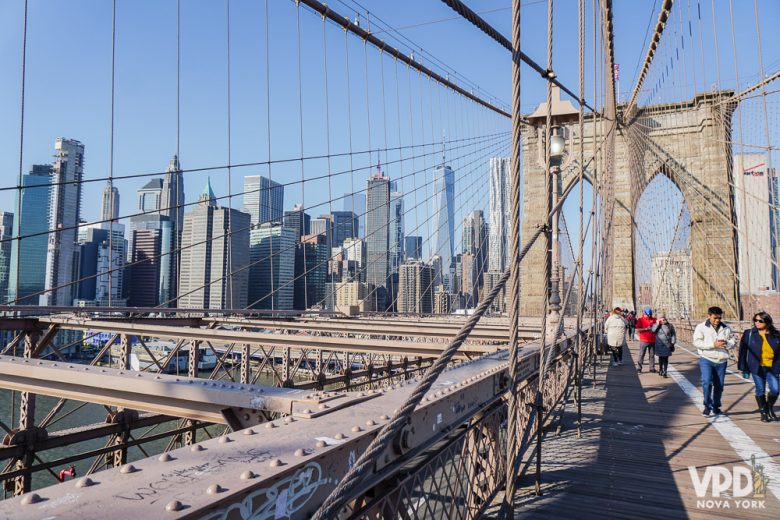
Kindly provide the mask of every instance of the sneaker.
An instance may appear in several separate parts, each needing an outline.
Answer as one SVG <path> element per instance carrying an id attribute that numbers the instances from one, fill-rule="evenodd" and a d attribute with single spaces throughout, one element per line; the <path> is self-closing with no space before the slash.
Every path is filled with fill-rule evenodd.
<path id="1" fill-rule="evenodd" d="M 611 365 L 613 366 L 611 367 L 616 367 L 618 366 L 617 362 L 613 361 Z"/>
<path id="2" fill-rule="evenodd" d="M 621 366 L 623 365 L 622 361 L 618 361 L 617 363 L 620 367 Z"/>
<path id="3" fill-rule="evenodd" d="M 657 371 L 653 368 L 651 368 L 650 371 L 650 373 L 654 373 Z"/>
<path id="4" fill-rule="evenodd" d="M 725 413 L 719 408 L 714 408 L 713 411 L 713 415 L 719 416 L 717 415 L 725 415 Z"/>
<path id="5" fill-rule="evenodd" d="M 667 373 L 665 372 L 661 375 L 665 378 L 668 378 L 669 377 Z"/>
<path id="6" fill-rule="evenodd" d="M 707 417 L 709 417 L 711 414 L 711 409 L 707 407 L 705 407 L 702 412 L 702 416 Z"/>

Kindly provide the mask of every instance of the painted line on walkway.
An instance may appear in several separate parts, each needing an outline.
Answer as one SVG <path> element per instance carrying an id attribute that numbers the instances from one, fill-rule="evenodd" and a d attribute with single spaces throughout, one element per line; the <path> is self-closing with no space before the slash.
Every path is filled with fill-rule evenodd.
<path id="1" fill-rule="evenodd" d="M 737 372 L 727 368 L 727 372 L 733 376 L 739 379 L 740 382 L 744 384 L 749 384 L 754 386 L 755 384 L 751 378 L 747 379 L 743 378 L 740 372 Z M 683 346 L 678 343 L 674 346 L 681 348 L 694 357 L 698 358 L 702 357 L 696 352 L 694 352 Z"/>
<path id="2" fill-rule="evenodd" d="M 780 465 L 775 464 L 771 456 L 767 453 L 727 416 L 720 415 L 707 418 L 737 454 L 749 467 L 752 456 L 764 466 L 764 472 L 770 478 L 768 488 L 776 498 L 780 501 Z M 669 374 L 694 403 L 699 410 L 703 410 L 703 393 L 697 388 L 680 372 L 670 365 Z"/>

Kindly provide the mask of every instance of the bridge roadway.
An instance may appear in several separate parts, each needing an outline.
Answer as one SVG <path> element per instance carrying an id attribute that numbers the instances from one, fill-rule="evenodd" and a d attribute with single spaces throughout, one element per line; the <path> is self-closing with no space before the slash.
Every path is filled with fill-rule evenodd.
<path id="1" fill-rule="evenodd" d="M 576 439 L 575 412 L 571 406 L 564 416 L 564 428 L 559 437 L 549 432 L 543 444 L 542 497 L 535 496 L 533 471 L 523 477 L 515 502 L 515 518 L 724 518 L 777 519 L 780 515 L 780 423 L 765 424 L 759 421 L 753 396 L 754 385 L 734 372 L 727 374 L 723 405 L 726 417 L 708 418 L 701 417 L 698 359 L 690 345 L 681 345 L 672 356 L 667 380 L 650 372 L 637 373 L 630 360 L 638 358 L 638 344 L 631 343 L 631 356 L 620 367 L 600 366 L 594 383 L 589 374 L 584 382 L 582 439 Z M 699 475 L 704 478 L 705 468 L 720 465 L 730 471 L 735 467 L 750 468 L 753 454 L 770 480 L 764 497 L 730 498 L 731 488 L 720 497 L 713 497 L 710 488 L 702 499 L 697 497 L 689 467 L 696 467 Z M 492 507 L 487 516 L 496 516 L 498 508 Z"/>

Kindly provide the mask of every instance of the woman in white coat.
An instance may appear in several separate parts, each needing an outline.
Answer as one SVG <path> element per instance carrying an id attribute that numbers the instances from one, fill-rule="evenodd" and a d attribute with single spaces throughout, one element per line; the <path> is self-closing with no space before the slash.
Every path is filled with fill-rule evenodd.
<path id="1" fill-rule="evenodd" d="M 628 324 L 622 316 L 622 310 L 617 306 L 606 320 L 604 325 L 607 338 L 607 342 L 612 354 L 612 366 L 622 365 L 623 352 L 623 348 L 626 343 L 626 337 L 628 328 Z"/>

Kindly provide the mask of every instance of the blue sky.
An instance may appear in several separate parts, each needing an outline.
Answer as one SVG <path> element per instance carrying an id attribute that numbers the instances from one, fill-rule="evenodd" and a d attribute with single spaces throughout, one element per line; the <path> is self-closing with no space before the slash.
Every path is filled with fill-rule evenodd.
<path id="1" fill-rule="evenodd" d="M 417 76 L 332 25 L 307 10 L 300 8 L 302 101 L 299 105 L 297 9 L 292 0 L 230 0 L 230 163 L 238 164 L 301 158 L 301 120 L 303 125 L 303 157 L 370 149 L 385 148 L 450 140 L 473 139 L 449 150 L 455 170 L 460 171 L 457 206 L 464 213 L 479 207 L 487 209 L 487 153 L 508 154 L 506 139 L 480 137 L 509 131 L 508 122 Z M 56 136 L 80 139 L 86 145 L 86 179 L 103 178 L 109 174 L 111 83 L 111 2 L 104 0 L 29 0 L 23 168 L 50 161 Z M 176 0 L 118 0 L 113 175 L 161 172 L 176 149 Z M 186 170 L 228 165 L 227 1 L 181 0 L 181 164 Z M 442 3 L 434 0 L 385 2 L 361 0 L 361 4 L 414 42 L 463 77 L 505 103 L 510 99 L 510 54 L 462 19 Z M 240 192 L 243 175 L 264 174 L 286 183 L 306 178 L 304 192 L 297 184 L 286 189 L 285 207 L 302 201 L 317 214 L 341 208 L 341 201 L 325 201 L 363 187 L 376 153 L 330 160 L 316 159 L 247 167 L 187 173 L 185 180 L 187 199 L 194 200 L 210 175 L 217 195 Z M 0 140 L 6 147 L 0 158 L 1 186 L 15 186 L 19 163 L 22 1 L 0 1 Z M 622 98 L 627 97 L 646 47 L 646 31 L 657 17 L 655 0 L 615 1 L 615 60 L 620 64 Z M 389 176 L 402 179 L 402 191 L 419 195 L 407 201 L 407 231 L 423 227 L 431 208 L 422 202 L 430 193 L 431 172 L 410 173 L 429 169 L 440 152 L 439 144 L 380 155 Z M 560 79 L 576 91 L 578 79 L 576 1 L 557 1 L 554 67 Z M 757 77 L 756 34 L 752 1 L 736 0 L 735 27 L 740 78 L 744 84 Z M 523 51 L 544 65 L 546 38 L 546 2 L 527 0 L 523 9 Z M 770 73 L 778 68 L 780 2 L 758 1 L 765 66 Z M 735 79 L 727 1 L 715 0 L 721 87 L 733 87 Z M 711 2 L 701 5 L 704 46 L 708 51 L 697 86 L 716 84 Z M 503 34 L 510 35 L 509 0 L 468 2 Z M 544 97 L 544 82 L 524 67 L 523 108 L 531 111 Z M 102 181 L 86 185 L 82 215 L 87 221 L 97 218 Z M 135 191 L 145 179 L 117 181 L 122 196 L 121 215 L 135 210 Z M 587 1 L 587 98 L 592 94 L 591 1 Z M 361 9 L 353 0 L 332 1 L 330 7 L 352 17 Z M 13 211 L 13 191 L 0 192 L 0 209 Z M 365 169 L 319 181 L 312 178 L 356 168 Z M 675 8 L 695 10 L 698 0 L 680 1 Z M 437 70 L 443 71 L 418 49 L 414 56 Z M 325 56 L 327 60 L 328 92 L 325 96 Z M 269 12 L 270 33 L 266 33 L 266 4 Z M 240 207 L 240 197 L 230 203 Z"/>

